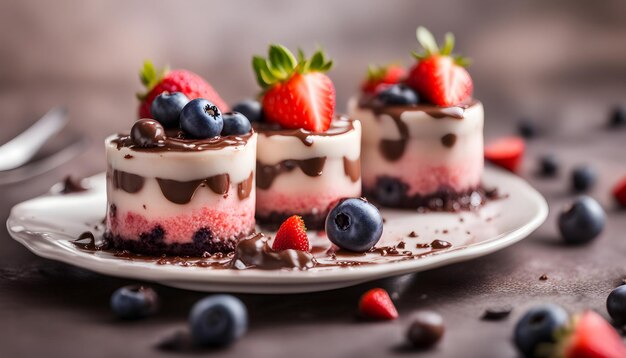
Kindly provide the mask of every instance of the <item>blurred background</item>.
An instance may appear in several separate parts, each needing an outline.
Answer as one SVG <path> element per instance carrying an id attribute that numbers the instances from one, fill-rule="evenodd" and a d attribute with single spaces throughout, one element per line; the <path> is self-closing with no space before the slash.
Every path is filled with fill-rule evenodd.
<path id="1" fill-rule="evenodd" d="M 625 102 L 626 74 L 626 6 L 623 0 L 589 1 L 556 0 L 516 1 L 488 0 L 394 1 L 332 0 L 300 1 L 281 0 L 255 1 L 21 1 L 3 0 L 0 5 L 0 105 L 4 127 L 0 134 L 0 142 L 8 140 L 54 105 L 67 105 L 70 111 L 72 131 L 89 135 L 91 146 L 76 169 L 81 176 L 104 170 L 101 140 L 108 134 L 128 129 L 137 115 L 135 93 L 141 90 L 137 72 L 146 58 L 158 65 L 190 69 L 206 78 L 230 104 L 258 92 L 250 64 L 253 54 L 265 54 L 269 42 L 279 42 L 293 49 L 299 46 L 311 53 L 319 44 L 326 48 L 336 65 L 330 74 L 336 83 L 339 110 L 344 110 L 347 99 L 355 92 L 368 64 L 398 61 L 412 65 L 410 51 L 417 49 L 415 27 L 423 24 L 441 38 L 446 31 L 453 31 L 457 38 L 457 51 L 474 59 L 470 71 L 475 83 L 475 95 L 486 104 L 487 137 L 508 133 L 514 122 L 525 115 L 547 127 L 579 132 L 591 123 L 603 123 L 613 105 Z"/>

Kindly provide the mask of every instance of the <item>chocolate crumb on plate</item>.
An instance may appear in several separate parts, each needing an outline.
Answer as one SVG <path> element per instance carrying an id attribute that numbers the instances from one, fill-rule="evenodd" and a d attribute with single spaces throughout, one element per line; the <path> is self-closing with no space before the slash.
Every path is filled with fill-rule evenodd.
<path id="1" fill-rule="evenodd" d="M 508 317 L 512 311 L 513 307 L 509 305 L 502 306 L 492 307 L 486 309 L 481 318 L 482 320 L 486 320 L 493 321 L 501 320 Z"/>
<path id="2" fill-rule="evenodd" d="M 544 281 L 548 280 L 548 276 L 546 274 L 542 274 L 539 278 L 539 280 Z"/>
<path id="3" fill-rule="evenodd" d="M 417 238 L 418 236 L 418 235 L 415 231 L 411 231 L 408 236 L 412 238 Z"/>
<path id="4" fill-rule="evenodd" d="M 124 155 L 124 159 L 131 159 L 135 157 L 129 154 L 125 154 L 127 155 Z"/>
<path id="5" fill-rule="evenodd" d="M 406 247 L 406 243 L 404 241 L 400 241 L 396 246 L 397 249 L 404 249 Z"/>

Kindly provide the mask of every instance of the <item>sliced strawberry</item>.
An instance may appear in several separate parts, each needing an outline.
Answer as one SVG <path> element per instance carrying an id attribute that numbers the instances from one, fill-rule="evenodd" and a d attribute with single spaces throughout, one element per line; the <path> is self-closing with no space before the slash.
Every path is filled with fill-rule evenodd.
<path id="1" fill-rule="evenodd" d="M 359 303 L 359 310 L 361 315 L 366 318 L 381 320 L 393 320 L 398 318 L 398 313 L 387 291 L 381 288 L 374 288 L 363 294 Z"/>
<path id="2" fill-rule="evenodd" d="M 301 217 L 297 215 L 293 215 L 284 222 L 281 225 L 275 237 L 272 247 L 273 250 L 280 251 L 288 249 L 292 249 L 302 251 L 309 251 L 310 247 L 304 222 Z"/>
<path id="3" fill-rule="evenodd" d="M 444 46 L 440 49 L 431 33 L 423 27 L 418 27 L 417 32 L 417 39 L 425 50 L 425 54 L 413 54 L 419 60 L 410 70 L 406 83 L 431 103 L 440 106 L 453 106 L 468 101 L 471 97 L 473 90 L 473 81 L 464 66 L 468 65 L 469 61 L 459 56 L 452 55 L 454 44 L 454 36 L 450 33 L 446 34 Z"/>
<path id="4" fill-rule="evenodd" d="M 525 148 L 525 144 L 522 138 L 518 137 L 504 137 L 493 142 L 486 146 L 484 153 L 486 159 L 494 164 L 506 169 L 512 172 L 516 172 L 522 160 Z"/>
<path id="5" fill-rule="evenodd" d="M 574 319 L 572 331 L 561 341 L 561 350 L 563 358 L 622 358 L 626 357 L 626 348 L 619 335 L 611 325 L 602 317 L 594 311 L 589 310 L 584 312 Z"/>
<path id="6" fill-rule="evenodd" d="M 322 51 L 318 51 L 309 59 L 305 59 L 301 51 L 298 59 L 285 47 L 278 45 L 271 45 L 267 59 L 255 56 L 253 60 L 253 67 L 257 76 L 257 81 L 265 91 L 263 98 L 263 105 L 264 117 L 267 121 L 276 123 L 285 128 L 302 128 L 310 131 L 319 132 L 326 131 L 330 126 L 334 113 L 336 102 L 335 88 L 332 81 L 323 73 L 330 69 L 333 61 L 328 61 Z"/>
<path id="7" fill-rule="evenodd" d="M 626 177 L 623 177 L 621 181 L 617 183 L 617 184 L 613 189 L 613 195 L 617 201 L 621 206 L 626 207 Z"/>
<path id="8" fill-rule="evenodd" d="M 396 84 L 402 81 L 406 75 L 407 71 L 403 66 L 396 64 L 392 64 L 387 66 L 377 66 L 371 65 L 369 66 L 366 80 L 362 83 L 361 88 L 362 92 L 370 94 L 374 94 L 386 86 Z"/>

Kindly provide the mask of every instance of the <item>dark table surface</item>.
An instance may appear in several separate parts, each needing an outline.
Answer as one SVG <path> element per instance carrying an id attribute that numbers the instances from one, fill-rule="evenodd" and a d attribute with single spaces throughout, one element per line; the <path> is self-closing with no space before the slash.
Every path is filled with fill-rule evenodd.
<path id="1" fill-rule="evenodd" d="M 126 2 L 120 17 L 119 4 L 97 3 L 82 6 L 69 1 L 50 4 L 39 2 L 3 2 L 0 6 L 0 60 L 0 107 L 3 113 L 0 143 L 10 139 L 54 104 L 67 104 L 72 120 L 66 132 L 54 141 L 57 145 L 76 135 L 86 135 L 92 144 L 74 161 L 43 175 L 15 184 L 0 186 L 0 218 L 5 221 L 13 205 L 42 193 L 69 173 L 82 177 L 104 170 L 103 137 L 129 126 L 136 110 L 133 94 L 138 88 L 134 71 L 145 56 L 195 69 L 212 80 L 230 102 L 256 91 L 248 63 L 250 54 L 263 51 L 266 43 L 275 39 L 292 45 L 322 43 L 336 53 L 337 69 L 331 74 L 336 80 L 341 110 L 368 62 L 395 59 L 387 54 L 402 54 L 415 47 L 412 32 L 420 22 L 440 33 L 448 29 L 456 31 L 463 51 L 475 58 L 474 75 L 478 95 L 486 107 L 486 137 L 491 138 L 515 132 L 514 121 L 521 116 L 531 116 L 542 128 L 541 136 L 529 142 L 521 175 L 545 196 L 552 210 L 545 224 L 522 242 L 488 256 L 418 274 L 392 278 L 335 291 L 293 295 L 238 295 L 250 309 L 249 333 L 232 348 L 209 353 L 215 356 L 243 357 L 248 356 L 372 356 L 405 355 L 404 336 L 412 312 L 423 308 L 440 312 L 446 321 L 446 334 L 440 345 L 426 354 L 435 357 L 516 357 L 511 340 L 513 324 L 526 308 L 541 302 L 557 302 L 573 312 L 591 308 L 606 316 L 604 305 L 608 293 L 626 277 L 626 212 L 618 210 L 610 197 L 610 188 L 626 171 L 626 129 L 608 130 L 605 125 L 612 104 L 626 102 L 626 28 L 622 1 L 596 3 L 563 1 L 506 2 L 492 1 L 445 1 L 431 6 L 408 1 L 364 5 L 359 1 L 342 2 L 336 9 L 331 0 L 294 10 L 284 1 L 271 2 L 283 12 L 300 13 L 301 27 L 297 17 L 284 24 L 292 31 L 282 31 L 268 25 L 259 32 L 250 24 L 261 8 L 241 10 L 244 29 L 229 35 L 242 40 L 239 47 L 217 41 L 210 23 L 188 28 L 183 15 L 172 19 L 182 26 L 165 29 L 148 18 L 165 18 L 173 12 L 171 3 Z M 107 304 L 113 290 L 132 281 L 86 273 L 37 257 L 0 231 L 0 357 L 162 357 L 178 355 L 155 348 L 163 339 L 184 328 L 190 306 L 206 294 L 156 286 L 164 304 L 158 316 L 131 324 L 114 320 Z M 599 183 L 589 194 L 599 200 L 609 216 L 604 233 L 588 246 L 570 247 L 561 244 L 555 223 L 558 211 L 575 197 L 569 190 L 569 171 L 578 164 L 592 164 L 600 173 Z M 383 287 L 393 294 L 401 317 L 394 322 L 364 323 L 354 318 L 358 297 L 369 287 Z M 536 177 L 536 157 L 545 153 L 556 153 L 562 164 L 562 173 L 552 180 Z M 512 305 L 512 316 L 496 323 L 480 320 L 485 308 Z M 201 34 L 207 34 L 218 51 L 183 51 L 195 47 Z M 229 2 L 191 3 L 195 6 L 233 11 Z M 313 26 L 327 20 L 326 27 Z"/>

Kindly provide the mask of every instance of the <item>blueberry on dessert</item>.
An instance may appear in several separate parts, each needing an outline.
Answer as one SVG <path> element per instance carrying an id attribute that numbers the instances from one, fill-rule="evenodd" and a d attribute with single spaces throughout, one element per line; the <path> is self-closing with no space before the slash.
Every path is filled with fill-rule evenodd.
<path id="1" fill-rule="evenodd" d="M 364 191 L 369 198 L 384 206 L 407 208 L 425 208 L 438 211 L 453 211 L 472 208 L 483 203 L 481 184 L 483 165 L 483 105 L 472 98 L 473 82 L 465 67 L 469 61 L 452 53 L 455 37 L 447 33 L 443 46 L 439 47 L 431 33 L 421 26 L 417 31 L 417 37 L 424 50 L 424 54 L 414 54 L 417 62 L 407 71 L 398 65 L 371 68 L 358 96 L 349 101 L 349 116 L 359 119 L 363 124 L 362 155 L 362 178 Z"/>
<path id="2" fill-rule="evenodd" d="M 263 120 L 263 116 L 262 107 L 261 103 L 255 100 L 251 99 L 246 99 L 238 103 L 233 106 L 233 112 L 238 112 L 242 114 L 247 117 L 250 122 L 259 122 Z"/>
<path id="3" fill-rule="evenodd" d="M 233 250 L 238 239 L 254 231 L 256 150 L 256 136 L 245 116 L 238 114 L 223 114 L 219 103 L 221 99 L 204 80 L 183 70 L 169 72 L 157 83 L 153 83 L 149 97 L 154 94 L 148 115 L 154 114 L 154 119 L 145 118 L 136 121 L 128 135 L 113 135 L 106 139 L 107 166 L 107 193 L 108 211 L 106 220 L 107 230 L 105 236 L 112 248 L 153 255 L 188 255 L 199 256 L 206 252 L 229 252 Z M 193 98 L 200 92 L 210 94 L 211 98 Z M 155 88 L 169 93 L 155 93 Z M 193 99 L 185 103 L 185 97 Z M 150 77 L 145 73 L 142 78 Z"/>
<path id="4" fill-rule="evenodd" d="M 267 58 L 255 56 L 252 63 L 259 84 L 263 90 L 262 96 L 263 122 L 255 122 L 254 127 L 259 135 L 257 154 L 257 198 L 256 217 L 263 226 L 275 228 L 287 218 L 293 215 L 301 216 L 309 230 L 322 229 L 330 204 L 341 198 L 361 196 L 360 165 L 361 127 L 358 121 L 335 115 L 335 89 L 333 83 L 325 73 L 333 65 L 321 50 L 314 53 L 309 59 L 300 51 L 297 57 L 281 45 L 270 45 Z"/>

